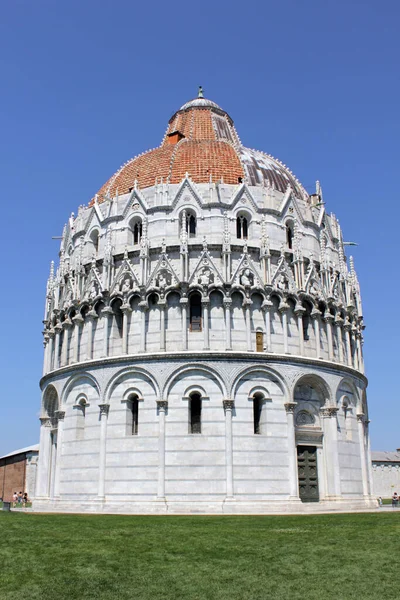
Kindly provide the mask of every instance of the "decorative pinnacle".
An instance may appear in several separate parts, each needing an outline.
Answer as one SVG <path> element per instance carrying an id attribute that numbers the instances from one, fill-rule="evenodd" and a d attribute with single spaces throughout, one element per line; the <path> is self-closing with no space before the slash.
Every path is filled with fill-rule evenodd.
<path id="1" fill-rule="evenodd" d="M 199 86 L 198 91 L 198 98 L 204 98 L 204 95 L 202 86 Z"/>

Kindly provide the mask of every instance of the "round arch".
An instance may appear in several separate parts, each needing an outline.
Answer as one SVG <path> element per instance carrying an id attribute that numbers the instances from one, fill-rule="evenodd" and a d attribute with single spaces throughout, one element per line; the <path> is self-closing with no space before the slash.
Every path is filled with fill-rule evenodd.
<path id="1" fill-rule="evenodd" d="M 338 407 L 341 402 L 341 398 L 345 396 L 349 397 L 349 392 L 354 398 L 354 406 L 357 410 L 361 409 L 362 405 L 360 399 L 360 395 L 355 384 L 351 379 L 347 377 L 343 377 L 338 383 L 335 392 L 335 397 Z"/>
<path id="2" fill-rule="evenodd" d="M 235 377 L 230 389 L 230 397 L 234 398 L 236 394 L 239 385 L 244 377 L 253 374 L 257 372 L 266 375 L 271 379 L 273 383 L 276 383 L 280 386 L 283 393 L 284 397 L 289 398 L 289 390 L 284 378 L 280 373 L 273 369 L 264 365 L 252 365 L 252 366 L 243 368 Z"/>
<path id="3" fill-rule="evenodd" d="M 211 375 L 213 379 L 217 382 L 221 390 L 223 397 L 226 398 L 227 396 L 227 390 L 225 385 L 221 377 L 217 371 L 213 368 L 207 365 L 194 363 L 190 363 L 183 366 L 179 367 L 170 374 L 164 385 L 162 390 L 163 394 L 162 397 L 168 398 L 171 389 L 177 377 L 186 373 L 194 370 L 202 372 L 209 376 Z"/>
<path id="4" fill-rule="evenodd" d="M 43 393 L 42 400 L 42 415 L 51 418 L 55 417 L 56 410 L 59 410 L 59 404 L 60 406 L 58 392 L 53 384 L 49 384 L 45 389 Z"/>
<path id="5" fill-rule="evenodd" d="M 77 383 L 87 383 L 95 388 L 99 398 L 100 398 L 100 387 L 98 382 L 95 377 L 88 373 L 84 372 L 85 373 L 77 374 L 68 379 L 63 388 L 61 394 L 61 405 L 65 407 L 65 402 L 68 395 L 73 388 Z"/>
<path id="6" fill-rule="evenodd" d="M 322 405 L 332 405 L 332 394 L 329 386 L 327 382 L 319 375 L 312 373 L 302 374 L 294 383 L 293 386 L 293 401 L 295 401 L 295 397 L 296 389 L 300 386 L 308 386 L 313 389 L 314 389 L 321 395 L 323 400 Z"/>
<path id="7" fill-rule="evenodd" d="M 146 378 L 148 382 L 152 386 L 157 397 L 159 397 L 159 386 L 154 376 L 145 369 L 141 367 L 130 367 L 123 369 L 110 378 L 109 382 L 108 382 L 104 391 L 104 399 L 108 402 L 111 398 L 113 392 L 115 388 L 121 381 L 125 377 L 131 375 L 141 375 Z"/>

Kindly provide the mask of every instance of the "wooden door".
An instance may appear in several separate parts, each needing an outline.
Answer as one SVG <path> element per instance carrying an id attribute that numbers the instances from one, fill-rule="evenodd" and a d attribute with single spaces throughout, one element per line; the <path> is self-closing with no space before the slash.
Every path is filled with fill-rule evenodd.
<path id="1" fill-rule="evenodd" d="M 299 491 L 300 499 L 304 502 L 319 502 L 317 460 L 317 450 L 315 446 L 297 446 L 298 469 Z"/>

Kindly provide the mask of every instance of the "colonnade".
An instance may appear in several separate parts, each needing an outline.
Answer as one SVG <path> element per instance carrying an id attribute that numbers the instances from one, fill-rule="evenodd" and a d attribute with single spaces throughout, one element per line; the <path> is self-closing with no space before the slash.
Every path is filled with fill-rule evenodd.
<path id="1" fill-rule="evenodd" d="M 289 305 L 282 302 L 277 311 L 270 300 L 265 300 L 261 306 L 263 317 L 261 330 L 263 342 L 261 350 L 255 343 L 255 330 L 252 323 L 252 301 L 248 298 L 244 299 L 242 305 L 245 334 L 245 341 L 239 344 L 234 339 L 232 298 L 228 297 L 223 298 L 224 322 L 224 338 L 210 344 L 210 297 L 201 298 L 202 322 L 202 332 L 190 332 L 190 326 L 188 317 L 189 301 L 188 297 L 181 297 L 180 302 L 181 341 L 174 346 L 174 350 L 188 351 L 189 336 L 196 336 L 196 341 L 200 341 L 199 350 L 235 350 L 251 352 L 258 351 L 269 353 L 277 352 L 272 330 L 278 316 L 282 332 L 280 345 L 284 353 L 337 362 L 364 372 L 362 349 L 362 335 L 356 326 L 349 321 L 344 321 L 341 316 L 328 313 L 323 316 L 318 310 L 314 309 L 311 314 L 313 333 L 313 350 L 304 338 L 303 321 L 305 310 L 298 302 L 294 310 L 297 349 L 289 345 Z M 44 374 L 65 366 L 94 358 L 95 321 L 103 321 L 101 352 L 96 358 L 148 351 L 148 334 L 146 330 L 146 314 L 149 309 L 146 301 L 140 301 L 134 317 L 138 320 L 140 334 L 134 349 L 132 345 L 133 313 L 131 306 L 127 304 L 122 305 L 122 330 L 120 335 L 119 352 L 115 352 L 112 347 L 113 324 L 115 318 L 113 310 L 110 306 L 103 307 L 99 316 L 95 310 L 90 310 L 84 317 L 79 313 L 72 318 L 59 322 L 46 333 L 45 340 Z M 166 300 L 162 299 L 158 304 L 159 332 L 157 351 L 167 351 L 167 312 L 169 307 Z M 323 351 L 321 345 L 321 328 L 325 328 L 327 344 Z M 82 343 L 84 332 L 86 344 L 84 353 Z"/>
<path id="2" fill-rule="evenodd" d="M 41 419 L 40 441 L 40 459 L 37 480 L 36 497 L 56 500 L 60 498 L 60 475 L 62 463 L 62 448 L 65 411 L 57 411 L 54 418 L 45 417 Z M 337 407 L 323 406 L 320 410 L 322 421 L 323 442 L 317 444 L 318 466 L 318 480 L 321 499 L 332 500 L 341 498 L 340 472 L 337 429 Z M 288 495 L 290 500 L 299 500 L 297 461 L 296 427 L 294 417 L 297 402 L 286 402 L 284 406 L 287 419 L 288 483 Z M 234 500 L 233 430 L 232 425 L 235 405 L 234 400 L 224 398 L 222 402 L 225 418 L 225 443 L 226 501 Z M 157 499 L 165 502 L 166 426 L 169 403 L 165 400 L 157 400 L 158 428 L 158 466 Z M 106 491 L 107 426 L 110 407 L 109 403 L 101 403 L 99 407 L 99 416 L 100 428 L 98 452 L 98 476 L 97 499 L 100 503 L 105 501 Z M 369 449 L 368 424 L 363 413 L 357 413 L 363 494 L 366 497 L 372 493 L 372 472 L 369 463 Z"/>

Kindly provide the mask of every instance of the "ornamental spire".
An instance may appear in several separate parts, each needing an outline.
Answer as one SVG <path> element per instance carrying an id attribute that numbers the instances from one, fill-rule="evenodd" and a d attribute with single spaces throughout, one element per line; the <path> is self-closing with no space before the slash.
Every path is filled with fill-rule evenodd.
<path id="1" fill-rule="evenodd" d="M 202 86 L 199 86 L 198 91 L 198 98 L 204 98 L 204 95 Z"/>

